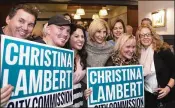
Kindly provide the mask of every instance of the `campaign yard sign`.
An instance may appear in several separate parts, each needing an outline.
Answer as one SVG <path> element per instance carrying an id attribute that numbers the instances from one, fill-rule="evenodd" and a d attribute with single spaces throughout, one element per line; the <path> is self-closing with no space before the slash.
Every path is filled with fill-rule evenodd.
<path id="1" fill-rule="evenodd" d="M 144 83 L 143 70 L 141 65 L 130 65 L 126 66 L 121 66 L 101 67 L 92 67 L 87 69 L 87 88 L 90 88 L 92 91 L 90 96 L 88 99 L 88 107 L 101 108 L 131 108 L 131 107 L 135 108 L 139 108 L 144 107 Z"/>
<path id="2" fill-rule="evenodd" d="M 8 84 L 14 86 L 13 92 L 10 100 L 5 107 L 19 108 L 20 107 L 24 108 L 27 107 L 36 107 L 34 108 L 41 107 L 64 107 L 73 104 L 73 82 L 72 82 L 74 62 L 74 55 L 73 51 L 38 43 L 25 40 L 7 36 L 1 34 L 1 75 L 0 73 L 1 82 L 0 86 L 1 88 Z"/>

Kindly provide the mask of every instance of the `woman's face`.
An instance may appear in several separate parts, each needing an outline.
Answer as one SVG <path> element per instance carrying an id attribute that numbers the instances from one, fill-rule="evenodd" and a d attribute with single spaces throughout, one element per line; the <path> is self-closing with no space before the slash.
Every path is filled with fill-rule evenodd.
<path id="1" fill-rule="evenodd" d="M 124 59 L 131 59 L 136 51 L 136 40 L 134 39 L 130 39 L 126 41 L 122 47 L 120 51 L 121 57 Z"/>
<path id="2" fill-rule="evenodd" d="M 153 40 L 151 32 L 148 28 L 142 28 L 139 35 L 140 35 L 141 44 L 145 47 L 146 47 L 146 48 L 150 46 Z"/>
<path id="3" fill-rule="evenodd" d="M 121 22 L 117 22 L 114 26 L 114 27 L 112 31 L 115 38 L 118 39 L 121 35 L 122 34 L 124 33 L 124 28 Z"/>
<path id="4" fill-rule="evenodd" d="M 71 35 L 70 40 L 70 45 L 72 49 L 77 50 L 81 50 L 85 42 L 85 39 L 82 29 L 77 28 L 75 32 Z"/>
<path id="5" fill-rule="evenodd" d="M 98 31 L 96 31 L 95 35 L 94 33 L 94 38 L 96 43 L 101 44 L 105 43 L 105 39 L 107 35 L 107 31 L 106 28 L 104 28 Z"/>

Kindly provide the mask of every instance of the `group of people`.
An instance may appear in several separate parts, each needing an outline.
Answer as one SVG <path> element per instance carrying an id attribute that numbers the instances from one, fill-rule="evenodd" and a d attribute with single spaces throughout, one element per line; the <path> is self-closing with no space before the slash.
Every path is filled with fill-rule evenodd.
<path id="1" fill-rule="evenodd" d="M 86 86 L 86 68 L 89 67 L 119 66 L 128 65 L 143 65 L 144 74 L 145 98 L 145 108 L 158 108 L 160 105 L 160 99 L 162 104 L 167 108 L 171 108 L 171 106 L 175 105 L 175 66 L 174 68 L 175 61 L 175 57 L 171 50 L 169 45 L 162 40 L 151 25 L 151 21 L 145 24 L 143 22 L 148 20 L 147 18 L 142 20 L 142 23 L 138 28 L 136 36 L 130 33 L 126 33 L 127 31 L 124 22 L 120 19 L 116 19 L 111 25 L 111 27 L 109 27 L 107 22 L 102 19 L 96 19 L 92 21 L 88 29 L 88 34 L 83 27 L 71 23 L 71 20 L 63 15 L 57 14 L 49 19 L 48 23 L 43 27 L 42 36 L 33 41 L 53 46 L 65 48 L 73 50 L 75 55 L 74 59 L 73 88 L 73 98 L 74 98 L 72 107 L 81 107 L 85 106 L 83 100 L 88 98 L 92 92 L 89 88 L 84 88 L 87 90 L 84 90 L 83 86 Z M 0 28 L 0 34 L 3 34 L 19 38 L 27 39 L 31 35 L 33 30 L 36 23 L 37 15 L 37 11 L 33 8 L 28 5 L 24 4 L 20 4 L 12 8 L 6 19 L 7 26 Z M 14 87 L 9 84 L 1 89 L 1 106 L 4 106 L 8 101 L 10 97 Z"/>

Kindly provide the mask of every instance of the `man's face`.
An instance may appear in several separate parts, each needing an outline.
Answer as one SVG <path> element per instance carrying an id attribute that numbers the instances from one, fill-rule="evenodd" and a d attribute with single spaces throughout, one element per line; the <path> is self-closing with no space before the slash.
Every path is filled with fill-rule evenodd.
<path id="1" fill-rule="evenodd" d="M 78 25 L 83 26 L 83 22 L 82 21 L 78 21 L 77 24 Z"/>
<path id="2" fill-rule="evenodd" d="M 147 20 L 144 20 L 144 22 L 143 20 L 141 24 L 144 25 L 151 25 L 151 22 Z"/>
<path id="3" fill-rule="evenodd" d="M 68 40 L 70 36 L 70 26 L 57 26 L 52 24 L 52 25 L 49 26 L 49 37 L 52 42 L 55 46 L 62 47 L 65 45 Z"/>
<path id="4" fill-rule="evenodd" d="M 8 15 L 6 19 L 6 20 L 8 32 L 8 35 L 10 35 L 14 37 L 21 38 L 25 38 L 31 35 L 32 31 L 34 27 L 35 21 L 36 20 L 34 15 L 31 14 L 27 12 L 22 9 L 19 9 L 13 17 L 11 19 Z"/>
<path id="5" fill-rule="evenodd" d="M 133 28 L 130 26 L 126 26 L 126 30 L 128 34 L 132 35 L 133 33 Z"/>

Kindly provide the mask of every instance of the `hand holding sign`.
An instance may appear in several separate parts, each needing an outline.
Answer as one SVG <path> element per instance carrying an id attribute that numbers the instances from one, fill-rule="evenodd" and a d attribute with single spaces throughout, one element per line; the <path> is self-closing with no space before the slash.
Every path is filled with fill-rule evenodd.
<path id="1" fill-rule="evenodd" d="M 88 107 L 93 107 L 98 108 L 105 107 L 109 107 L 113 108 L 113 107 L 117 108 L 121 107 L 123 108 L 134 107 L 139 108 L 144 106 L 144 90 L 143 75 L 142 66 L 138 65 L 132 65 L 128 66 L 121 66 L 101 67 L 95 67 L 87 68 L 87 88 L 90 88 L 86 90 L 84 94 L 87 100 L 87 97 L 88 99 Z M 89 99 L 88 97 L 89 95 L 90 97 Z M 94 92 L 89 92 L 92 91 Z"/>
<path id="2" fill-rule="evenodd" d="M 73 51 L 60 48 L 54 47 L 29 41 L 20 39 L 16 39 L 12 37 L 1 35 L 1 74 L 0 78 L 2 82 L 0 83 L 1 93 L 1 105 L 5 105 L 3 106 L 8 107 L 14 108 L 21 107 L 64 107 L 73 104 L 73 77 L 72 77 L 74 58 Z M 13 86 L 14 90 L 12 91 Z M 13 85 L 11 86 L 7 84 Z"/>
<path id="3" fill-rule="evenodd" d="M 84 91 L 84 95 L 86 99 L 86 101 L 91 94 L 92 92 L 93 91 L 89 88 Z"/>
<path id="4" fill-rule="evenodd" d="M 13 87 L 14 86 L 8 85 L 2 88 L 1 89 L 1 99 L 0 97 L 1 103 L 1 107 L 5 105 L 8 101 L 12 93 Z"/>

